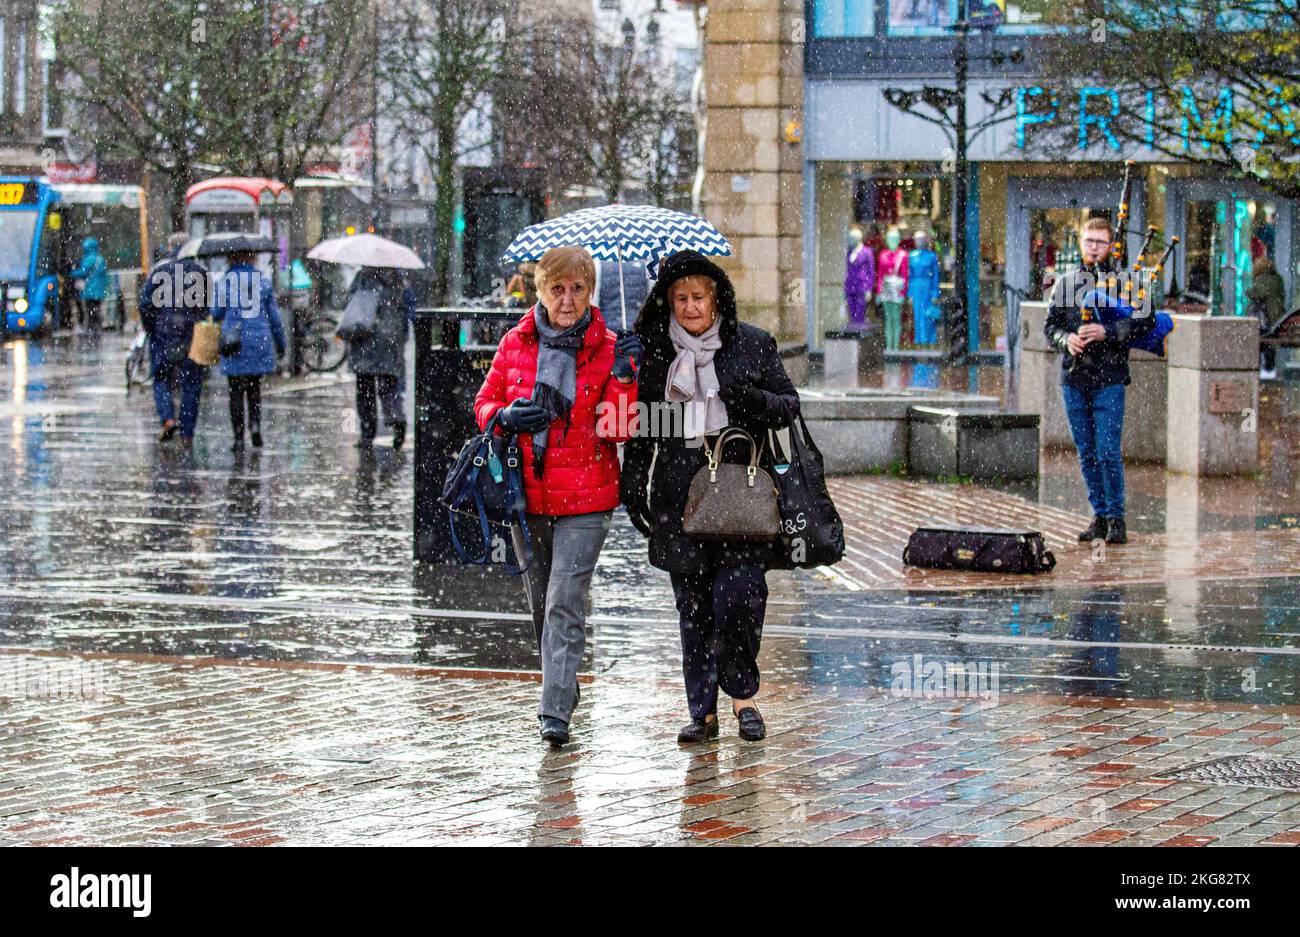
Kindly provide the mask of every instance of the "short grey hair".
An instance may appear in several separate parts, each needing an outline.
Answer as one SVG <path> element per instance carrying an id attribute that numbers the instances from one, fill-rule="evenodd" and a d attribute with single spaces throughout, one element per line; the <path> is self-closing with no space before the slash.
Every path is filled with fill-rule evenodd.
<path id="1" fill-rule="evenodd" d="M 168 236 L 166 243 L 169 251 L 174 252 L 178 250 L 186 244 L 190 239 L 189 235 L 183 232 L 174 232 Z"/>

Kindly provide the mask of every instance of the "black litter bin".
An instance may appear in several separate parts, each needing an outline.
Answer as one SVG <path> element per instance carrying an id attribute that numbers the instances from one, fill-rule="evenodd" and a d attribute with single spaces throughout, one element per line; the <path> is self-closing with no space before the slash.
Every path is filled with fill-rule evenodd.
<path id="1" fill-rule="evenodd" d="M 473 412 L 473 401 L 491 365 L 499 340 L 522 316 L 523 310 L 479 309 L 438 307 L 417 310 L 415 322 L 415 429 L 414 556 L 417 561 L 439 564 L 456 564 L 460 562 L 451 541 L 451 529 L 447 508 L 438 501 L 449 466 L 467 439 L 478 431 Z M 463 533 L 474 525 L 457 526 Z"/>

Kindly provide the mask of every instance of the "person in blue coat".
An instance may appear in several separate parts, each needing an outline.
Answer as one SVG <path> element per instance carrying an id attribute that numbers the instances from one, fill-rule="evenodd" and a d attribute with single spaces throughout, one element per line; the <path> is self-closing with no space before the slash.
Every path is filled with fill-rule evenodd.
<path id="1" fill-rule="evenodd" d="M 83 314 L 82 326 L 96 330 L 100 327 L 102 302 L 106 297 L 108 289 L 108 269 L 106 260 L 100 252 L 97 238 L 87 236 L 82 243 L 82 254 L 79 264 L 69 274 L 73 279 L 82 281 L 79 293 Z"/>
<path id="2" fill-rule="evenodd" d="M 918 230 L 914 234 L 915 249 L 909 254 L 908 265 L 909 274 L 907 295 L 912 305 L 915 341 L 916 345 L 931 345 L 937 341 L 936 325 L 942 312 L 937 304 L 940 296 L 938 259 L 936 254 L 929 246 L 927 232 Z"/>
<path id="3" fill-rule="evenodd" d="M 230 254 L 231 266 L 214 285 L 212 315 L 221 325 L 221 372 L 227 377 L 229 385 L 229 406 L 233 437 L 232 451 L 240 452 L 244 449 L 245 413 L 253 447 L 260 448 L 263 444 L 261 433 L 260 384 L 262 376 L 275 371 L 277 358 L 285 354 L 286 342 L 271 280 L 256 267 L 256 255 L 248 251 Z"/>

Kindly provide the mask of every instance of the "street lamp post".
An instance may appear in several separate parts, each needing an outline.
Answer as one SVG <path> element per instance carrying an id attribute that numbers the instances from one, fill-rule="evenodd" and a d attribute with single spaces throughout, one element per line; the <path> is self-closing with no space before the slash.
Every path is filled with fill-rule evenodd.
<path id="1" fill-rule="evenodd" d="M 983 94 L 993 112 L 972 126 L 968 123 L 967 98 L 970 62 L 969 37 L 972 28 L 989 29 L 989 23 L 972 24 L 968 0 L 958 0 L 958 16 L 950 26 L 956 38 L 953 48 L 954 87 L 929 86 L 919 89 L 885 88 L 884 95 L 892 105 L 907 113 L 943 127 L 953 143 L 953 235 L 954 285 L 949 326 L 949 354 L 956 362 L 978 351 L 979 317 L 970 315 L 966 271 L 968 253 L 967 224 L 969 168 L 968 153 L 969 142 L 991 126 L 1011 119 L 1015 115 L 1007 112 L 1013 99 L 1010 92 L 1005 90 L 996 97 Z M 994 51 L 987 56 L 975 57 L 998 66 L 1007 61 L 1018 63 L 1023 60 L 1023 53 L 1016 49 L 1006 53 Z M 952 328 L 965 322 L 964 351 L 952 346 Z M 918 103 L 924 103 L 935 112 L 933 116 L 914 110 Z"/>

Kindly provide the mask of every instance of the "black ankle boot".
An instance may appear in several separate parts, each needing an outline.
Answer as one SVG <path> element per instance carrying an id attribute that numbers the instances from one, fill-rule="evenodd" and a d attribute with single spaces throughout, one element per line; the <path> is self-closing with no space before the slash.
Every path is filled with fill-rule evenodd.
<path id="1" fill-rule="evenodd" d="M 1090 526 L 1078 534 L 1078 540 L 1081 542 L 1103 539 L 1108 536 L 1108 519 L 1097 514 L 1094 518 Z"/>
<path id="2" fill-rule="evenodd" d="M 1126 526 L 1124 518 L 1110 518 L 1107 532 L 1105 536 L 1105 542 L 1109 544 L 1127 544 Z"/>
<path id="3" fill-rule="evenodd" d="M 677 739 L 679 743 L 695 743 L 718 737 L 719 725 L 716 715 L 710 720 L 694 719 L 680 730 Z"/>
<path id="4" fill-rule="evenodd" d="M 569 743 L 570 738 L 567 723 L 555 717 L 543 717 L 541 721 L 541 739 L 550 743 L 552 747 L 557 748 Z"/>

